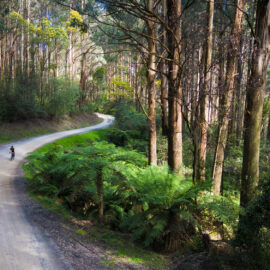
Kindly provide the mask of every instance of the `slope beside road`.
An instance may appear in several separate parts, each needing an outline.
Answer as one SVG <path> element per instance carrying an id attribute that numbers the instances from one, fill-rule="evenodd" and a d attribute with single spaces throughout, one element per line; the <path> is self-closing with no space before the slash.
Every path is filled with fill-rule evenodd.
<path id="1" fill-rule="evenodd" d="M 18 172 L 18 168 L 27 154 L 46 144 L 61 138 L 104 128 L 111 126 L 114 120 L 113 116 L 98 114 L 99 117 L 103 119 L 103 122 L 94 126 L 50 134 L 18 141 L 7 144 L 0 145 L 0 269 L 7 270 L 63 270 L 72 268 L 65 260 L 61 252 L 51 239 L 45 235 L 41 235 L 31 224 L 27 219 L 16 195 L 16 190 L 14 186 L 14 180 L 19 177 Z M 12 144 L 15 148 L 16 154 L 14 161 L 9 161 L 9 148 Z"/>

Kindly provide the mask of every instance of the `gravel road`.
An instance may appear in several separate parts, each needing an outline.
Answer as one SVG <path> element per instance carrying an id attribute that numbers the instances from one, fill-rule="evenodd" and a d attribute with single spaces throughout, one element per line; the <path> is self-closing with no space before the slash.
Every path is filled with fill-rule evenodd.
<path id="1" fill-rule="evenodd" d="M 58 270 L 73 269 L 71 265 L 65 260 L 64 256 L 56 244 L 48 235 L 40 233 L 26 215 L 19 199 L 18 192 L 14 184 L 15 180 L 22 177 L 19 167 L 28 153 L 33 151 L 41 146 L 61 138 L 94 130 L 106 128 L 113 124 L 114 118 L 106 115 L 98 114 L 99 118 L 103 118 L 103 122 L 97 125 L 85 128 L 60 132 L 22 140 L 11 143 L 0 145 L 0 270 Z M 16 154 L 14 161 L 9 161 L 9 149 L 12 144 L 15 148 Z"/>

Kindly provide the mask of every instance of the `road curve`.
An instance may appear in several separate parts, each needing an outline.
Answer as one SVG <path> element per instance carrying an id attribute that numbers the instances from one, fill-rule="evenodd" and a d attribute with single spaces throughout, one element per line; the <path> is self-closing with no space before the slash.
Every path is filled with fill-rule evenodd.
<path id="1" fill-rule="evenodd" d="M 19 202 L 16 196 L 16 190 L 14 186 L 14 181 L 18 176 L 18 168 L 27 154 L 44 145 L 64 137 L 104 128 L 108 127 L 113 124 L 114 119 L 112 116 L 97 114 L 100 118 L 103 118 L 103 122 L 94 126 L 72 130 L 65 131 L 26 139 L 6 144 L 0 145 L 0 270 L 61 270 L 72 269 L 72 267 L 66 263 L 57 247 L 54 243 L 48 236 L 42 235 L 33 227 L 27 219 Z M 10 145 L 14 145 L 16 153 L 15 160 L 9 161 L 9 149 Z"/>

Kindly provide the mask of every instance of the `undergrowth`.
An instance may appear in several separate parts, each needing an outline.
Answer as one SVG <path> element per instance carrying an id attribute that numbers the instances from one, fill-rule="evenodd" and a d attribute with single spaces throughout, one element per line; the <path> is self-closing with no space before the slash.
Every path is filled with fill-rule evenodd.
<path id="1" fill-rule="evenodd" d="M 34 153 L 29 155 L 24 167 L 30 190 L 37 196 L 51 200 L 77 217 L 89 219 L 118 233 L 130 235 L 130 240 L 145 247 L 160 251 L 172 252 L 188 245 L 197 252 L 204 249 L 203 232 L 212 229 L 226 237 L 231 237 L 237 224 L 240 208 L 237 201 L 232 197 L 215 197 L 210 193 L 211 185 L 209 181 L 194 185 L 191 178 L 173 174 L 166 165 L 154 166 L 147 166 L 146 149 L 147 140 L 145 130 L 145 121 L 140 122 L 141 114 L 132 111 L 127 118 L 120 107 L 114 109 L 119 118 L 114 128 L 66 138 L 43 147 Z M 132 130 L 132 124 L 135 120 L 136 130 Z M 164 157 L 165 148 L 159 154 Z"/>

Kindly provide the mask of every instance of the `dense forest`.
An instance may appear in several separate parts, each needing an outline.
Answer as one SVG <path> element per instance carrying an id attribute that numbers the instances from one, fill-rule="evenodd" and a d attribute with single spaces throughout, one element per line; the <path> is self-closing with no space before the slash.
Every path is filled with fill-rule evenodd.
<path id="1" fill-rule="evenodd" d="M 96 111 L 116 116 L 114 127 L 81 141 L 52 145 L 29 156 L 25 169 L 30 188 L 36 193 L 58 201 L 71 211 L 83 217 L 96 219 L 98 223 L 120 232 L 129 233 L 134 241 L 138 241 L 158 252 L 173 253 L 187 247 L 196 251 L 206 250 L 223 269 L 270 269 L 270 96 L 269 73 L 270 37 L 270 0 L 264 0 L 79 0 L 0 0 L 0 123 L 39 118 L 51 119 L 62 115 Z"/>

